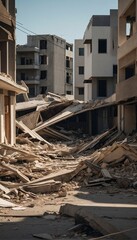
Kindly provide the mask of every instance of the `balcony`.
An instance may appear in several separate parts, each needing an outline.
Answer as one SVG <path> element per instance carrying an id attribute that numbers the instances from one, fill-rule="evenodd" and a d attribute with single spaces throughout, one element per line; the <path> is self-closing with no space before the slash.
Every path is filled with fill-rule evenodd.
<path id="1" fill-rule="evenodd" d="M 125 42 L 123 44 L 119 46 L 118 51 L 118 59 L 121 59 L 122 58 L 131 52 L 135 49 L 137 48 L 137 33 L 136 33 Z"/>
<path id="2" fill-rule="evenodd" d="M 22 75 L 21 76 L 21 77 L 16 80 L 19 82 L 23 80 L 27 85 L 30 84 L 35 84 L 33 85 L 37 84 L 36 85 L 40 84 L 39 76 L 29 76 L 31 75 L 28 76 L 24 74 Z"/>
<path id="3" fill-rule="evenodd" d="M 22 69 L 20 70 L 24 69 L 22 70 L 31 69 L 39 69 L 39 64 L 35 63 L 31 64 L 17 64 L 17 69 Z"/>
<path id="4" fill-rule="evenodd" d="M 117 84 L 116 89 L 116 101 L 119 102 L 125 101 L 131 98 L 136 97 L 137 97 L 137 75 L 134 76 Z"/>

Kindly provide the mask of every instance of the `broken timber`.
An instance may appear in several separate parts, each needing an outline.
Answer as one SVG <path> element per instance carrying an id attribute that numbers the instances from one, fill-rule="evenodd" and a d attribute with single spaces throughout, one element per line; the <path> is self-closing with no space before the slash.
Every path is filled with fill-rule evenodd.
<path id="1" fill-rule="evenodd" d="M 40 141 L 42 141 L 46 143 L 47 145 L 51 146 L 53 145 L 48 142 L 33 130 L 31 130 L 24 124 L 22 124 L 24 123 L 20 121 L 19 123 L 16 119 L 16 123 L 17 127 L 24 131 L 24 132 L 29 134 L 32 138 L 37 139 Z"/>

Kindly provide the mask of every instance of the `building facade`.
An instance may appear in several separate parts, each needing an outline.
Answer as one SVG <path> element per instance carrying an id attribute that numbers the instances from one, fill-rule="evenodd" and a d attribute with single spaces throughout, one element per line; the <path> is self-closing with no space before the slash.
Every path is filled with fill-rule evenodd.
<path id="1" fill-rule="evenodd" d="M 73 71 L 73 54 L 72 56 L 73 46 L 67 43 L 64 39 L 54 35 L 28 35 L 27 40 L 27 45 L 17 46 L 17 80 L 19 83 L 22 79 L 25 82 L 29 89 L 29 96 L 34 97 L 40 94 L 45 94 L 48 92 L 52 92 L 58 94 L 63 95 L 67 93 L 72 95 Z"/>
<path id="2" fill-rule="evenodd" d="M 89 23 L 85 31 L 83 40 L 85 53 L 84 58 L 84 100 L 86 101 L 104 98 L 111 96 L 115 91 L 116 82 L 117 76 L 117 29 L 118 25 L 117 20 L 117 10 L 110 10 L 110 15 L 93 15 L 89 22 Z"/>
<path id="3" fill-rule="evenodd" d="M 25 93 L 26 89 L 22 87 L 17 84 L 16 85 L 15 56 L 15 52 L 16 48 L 15 39 L 15 28 L 16 24 L 15 17 L 16 11 L 15 4 L 15 0 L 0 0 L 0 143 L 6 142 L 4 143 L 14 144 L 15 142 L 16 133 L 15 129 L 15 112 L 16 94 L 23 93 Z"/>
<path id="4" fill-rule="evenodd" d="M 75 40 L 74 49 L 75 49 L 74 52 L 74 98 L 80 100 L 84 101 L 84 48 L 83 39 L 77 39 Z"/>
<path id="5" fill-rule="evenodd" d="M 118 80 L 116 90 L 117 102 L 119 103 L 118 112 L 118 125 L 119 129 L 125 131 L 126 133 L 130 133 L 135 130 L 137 130 L 137 63 L 136 65 L 137 57 L 137 34 L 136 36 L 137 28 L 137 0 L 129 0 L 125 1 L 123 0 L 119 0 L 118 3 Z"/>

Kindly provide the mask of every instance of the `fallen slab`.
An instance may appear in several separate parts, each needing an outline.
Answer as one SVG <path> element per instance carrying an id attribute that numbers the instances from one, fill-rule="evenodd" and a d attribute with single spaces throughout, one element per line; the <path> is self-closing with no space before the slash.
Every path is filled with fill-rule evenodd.
<path id="1" fill-rule="evenodd" d="M 124 198 L 127 196 L 122 195 L 111 197 L 110 196 L 103 198 L 102 194 L 101 199 L 98 193 L 98 197 L 92 196 L 91 197 L 94 201 L 85 200 L 83 199 L 81 200 L 78 198 L 75 199 L 74 204 L 66 204 L 60 208 L 60 214 L 67 215 L 71 217 L 73 217 L 77 219 L 82 219 L 87 222 L 91 227 L 100 232 L 104 235 L 108 235 L 110 234 L 111 239 L 115 239 L 124 240 L 130 239 L 134 240 L 136 239 L 137 229 L 137 218 L 136 216 L 137 212 L 137 208 L 136 204 L 126 204 L 127 200 Z M 97 238 L 100 239 L 102 238 Z"/>

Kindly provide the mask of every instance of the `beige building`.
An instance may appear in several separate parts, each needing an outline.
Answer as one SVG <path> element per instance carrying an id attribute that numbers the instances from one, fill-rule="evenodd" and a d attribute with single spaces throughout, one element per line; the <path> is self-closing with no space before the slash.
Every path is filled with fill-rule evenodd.
<path id="1" fill-rule="evenodd" d="M 17 81 L 19 82 L 23 79 L 29 88 L 29 96 L 32 97 L 36 96 L 39 94 L 46 94 L 47 92 L 51 92 L 62 95 L 67 94 L 72 94 L 73 87 L 72 82 L 73 84 L 73 48 L 72 44 L 68 44 L 65 40 L 57 36 L 53 35 L 28 35 L 27 40 L 27 44 L 25 45 L 17 46 Z"/>
<path id="2" fill-rule="evenodd" d="M 16 84 L 15 77 L 16 79 L 15 68 L 15 27 L 16 23 L 15 20 L 15 11 L 16 13 L 15 4 L 15 0 L 0 0 L 0 143 L 6 142 L 7 143 L 14 144 L 16 135 L 15 132 L 15 112 L 16 94 L 23 93 L 27 90 L 24 88 Z"/>
<path id="3" fill-rule="evenodd" d="M 74 98 L 80 100 L 84 100 L 84 48 L 83 39 L 77 39 L 75 40 L 74 49 Z"/>
<path id="4" fill-rule="evenodd" d="M 84 44 L 84 52 L 85 50 L 84 59 L 84 100 L 86 101 L 105 98 L 111 96 L 115 91 L 117 75 L 117 25 L 118 27 L 117 18 L 117 10 L 110 10 L 110 15 L 93 15 L 90 20 L 88 25 L 85 31 L 83 40 Z"/>
<path id="5" fill-rule="evenodd" d="M 137 57 L 137 33 L 136 35 L 137 29 L 137 0 L 119 0 L 118 3 L 118 79 L 116 91 L 117 100 L 119 104 L 118 111 L 118 125 L 119 129 L 125 131 L 126 133 L 130 133 L 134 130 L 137 130 L 137 63 L 136 65 Z"/>

